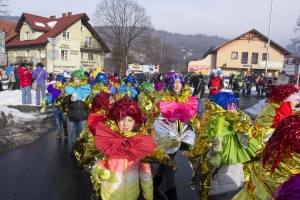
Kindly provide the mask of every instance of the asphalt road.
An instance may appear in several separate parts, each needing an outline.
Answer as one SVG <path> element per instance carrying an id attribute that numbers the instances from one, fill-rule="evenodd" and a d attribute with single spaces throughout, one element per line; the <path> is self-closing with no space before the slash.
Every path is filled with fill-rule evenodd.
<path id="1" fill-rule="evenodd" d="M 73 157 L 70 157 L 69 153 L 71 149 L 70 139 L 63 139 L 59 140 L 55 139 L 56 134 L 54 126 L 51 130 L 45 130 L 47 133 L 33 143 L 13 150 L 0 153 L 0 199 L 7 200 L 56 200 L 89 200 L 91 196 L 91 184 L 86 173 L 76 171 L 77 160 Z M 179 166 L 176 176 L 176 183 L 178 190 L 178 198 L 181 200 L 190 200 L 198 198 L 196 193 L 189 188 L 188 184 L 191 177 L 191 171 L 187 159 L 178 152 L 175 159 Z M 262 97 L 254 96 L 246 97 L 241 95 L 240 102 L 240 108 L 243 109 L 250 107 L 259 101 Z M 161 189 L 164 190 L 163 184 Z"/>

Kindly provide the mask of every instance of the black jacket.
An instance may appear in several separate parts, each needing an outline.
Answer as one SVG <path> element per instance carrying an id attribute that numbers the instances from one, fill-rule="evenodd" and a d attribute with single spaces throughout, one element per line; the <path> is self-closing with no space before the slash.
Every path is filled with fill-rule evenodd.
<path id="1" fill-rule="evenodd" d="M 204 96 L 205 90 L 205 81 L 202 79 L 198 80 L 198 81 L 194 83 L 195 87 L 194 91 L 192 96 L 198 95 L 200 92 L 200 98 L 201 100 Z"/>
<path id="2" fill-rule="evenodd" d="M 66 96 L 63 101 L 63 105 L 67 105 L 68 109 L 68 115 L 69 121 L 73 122 L 77 122 L 87 120 L 88 116 L 88 113 L 87 108 L 84 102 L 80 100 L 75 101 L 71 101 L 71 95 L 67 96 Z"/>
<path id="3" fill-rule="evenodd" d="M 242 82 L 241 78 L 236 78 L 235 80 L 234 78 L 233 87 L 233 91 L 238 92 L 242 89 L 243 81 Z"/>
<path id="4" fill-rule="evenodd" d="M 20 69 L 15 67 L 14 69 L 15 79 L 20 79 L 19 73 L 18 70 L 18 69 Z"/>

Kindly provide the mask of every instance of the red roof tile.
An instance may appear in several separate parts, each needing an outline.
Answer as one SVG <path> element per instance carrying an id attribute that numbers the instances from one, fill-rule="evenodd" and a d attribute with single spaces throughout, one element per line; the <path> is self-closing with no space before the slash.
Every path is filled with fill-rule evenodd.
<path id="1" fill-rule="evenodd" d="M 5 42 L 7 42 L 13 38 L 13 37 L 17 36 L 17 34 L 19 33 L 15 32 L 15 30 L 17 23 L 8 21 L 0 20 L 0 25 L 1 29 L 0 31 L 4 31 L 5 33 Z"/>

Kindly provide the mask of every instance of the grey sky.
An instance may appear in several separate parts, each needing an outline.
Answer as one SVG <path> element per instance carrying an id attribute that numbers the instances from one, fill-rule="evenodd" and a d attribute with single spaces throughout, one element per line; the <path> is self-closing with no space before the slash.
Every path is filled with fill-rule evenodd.
<path id="1" fill-rule="evenodd" d="M 271 0 L 184 0 L 137 0 L 138 3 L 146 9 L 148 14 L 151 18 L 154 29 L 162 29 L 169 32 L 187 34 L 196 34 L 200 33 L 208 35 L 216 35 L 230 39 L 234 38 L 254 28 L 263 34 L 268 36 L 271 5 Z M 20 0 L 8 0 L 9 8 L 11 11 L 10 15 L 19 15 L 23 12 L 29 13 L 46 17 L 53 15 L 60 17 L 62 13 L 71 12 L 74 14 L 85 13 L 89 16 L 91 20 L 97 4 L 100 1 L 94 0 L 28 0 L 24 1 Z M 290 42 L 290 39 L 296 36 L 293 32 L 297 19 L 300 14 L 300 0 L 273 0 L 272 24 L 271 31 L 271 39 L 284 47 Z M 93 21 L 90 22 L 93 26 Z"/>

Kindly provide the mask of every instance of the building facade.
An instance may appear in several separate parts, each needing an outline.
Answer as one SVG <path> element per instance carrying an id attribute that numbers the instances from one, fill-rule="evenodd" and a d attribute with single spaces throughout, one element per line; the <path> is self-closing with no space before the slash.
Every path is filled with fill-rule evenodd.
<path id="1" fill-rule="evenodd" d="M 104 64 L 104 54 L 110 52 L 110 50 L 90 24 L 88 23 L 89 19 L 86 14 L 78 14 L 74 15 L 70 12 L 66 13 L 63 13 L 61 18 L 56 18 L 56 16 L 50 16 L 49 18 L 23 13 L 17 25 L 15 30 L 20 35 L 6 44 L 8 59 L 8 63 L 17 63 L 26 62 L 32 65 L 33 69 L 36 64 L 40 62 L 44 64 L 44 68 L 49 72 L 53 72 L 56 74 L 61 73 L 65 70 L 73 71 L 82 68 L 86 71 L 94 70 L 99 67 L 102 68 Z M 49 37 L 51 41 L 56 41 L 55 47 L 49 41 Z"/>
<path id="2" fill-rule="evenodd" d="M 212 48 L 206 53 L 206 57 L 204 59 L 196 61 L 191 61 L 189 64 L 189 71 L 191 70 L 206 69 L 204 68 L 215 69 L 220 68 L 225 76 L 230 76 L 228 75 L 239 73 L 243 76 L 253 74 L 251 73 L 260 74 L 265 73 L 266 64 L 267 56 L 267 48 L 268 38 L 254 29 L 253 29 L 238 37 L 218 47 Z M 278 76 L 278 72 L 282 71 L 284 64 L 284 56 L 292 54 L 290 52 L 274 42 L 270 40 L 269 54 L 267 70 L 268 76 Z"/>

